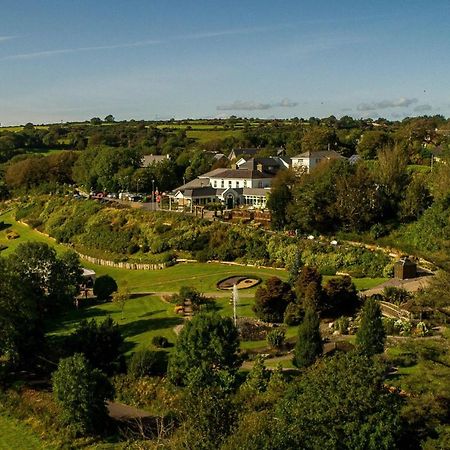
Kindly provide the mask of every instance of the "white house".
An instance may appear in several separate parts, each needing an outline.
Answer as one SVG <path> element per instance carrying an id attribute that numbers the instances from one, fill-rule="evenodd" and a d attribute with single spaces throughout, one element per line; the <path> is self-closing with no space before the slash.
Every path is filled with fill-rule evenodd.
<path id="1" fill-rule="evenodd" d="M 274 173 L 267 173 L 263 164 L 256 159 L 252 159 L 243 163 L 239 169 L 236 165 L 232 168 L 219 168 L 206 173 L 176 189 L 169 196 L 183 206 L 202 205 L 213 202 L 218 202 L 222 203 L 229 209 L 242 205 L 253 207 L 261 208 L 265 207 L 270 188 L 271 183 Z"/>
<path id="2" fill-rule="evenodd" d="M 339 159 L 346 159 L 337 152 L 333 150 L 329 150 L 327 151 L 309 151 L 298 155 L 291 158 L 292 162 L 292 167 L 309 173 L 316 166 L 324 161 Z"/>

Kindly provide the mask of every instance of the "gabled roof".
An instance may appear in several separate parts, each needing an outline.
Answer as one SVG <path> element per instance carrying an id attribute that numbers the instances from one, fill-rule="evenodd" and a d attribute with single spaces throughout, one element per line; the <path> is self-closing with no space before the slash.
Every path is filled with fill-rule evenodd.
<path id="1" fill-rule="evenodd" d="M 141 167 L 148 167 L 151 165 L 160 163 L 169 159 L 170 159 L 169 155 L 144 155 L 142 158 Z"/>
<path id="2" fill-rule="evenodd" d="M 231 151 L 228 157 L 230 159 L 231 159 L 244 155 L 248 155 L 252 156 L 257 154 L 261 149 L 257 148 L 236 148 Z"/>
<path id="3" fill-rule="evenodd" d="M 191 189 L 185 189 L 183 193 L 182 191 L 184 197 L 205 197 L 217 195 L 217 189 L 214 188 L 210 186 L 206 186 L 206 187 L 195 188 Z"/>
<path id="4" fill-rule="evenodd" d="M 264 188 L 243 188 L 243 195 L 265 196 L 269 193 L 270 193 L 270 189 Z"/>
<path id="5" fill-rule="evenodd" d="M 208 178 L 220 176 L 221 173 L 230 169 L 224 168 L 218 168 L 211 171 L 201 175 L 199 175 L 199 178 Z"/>
<path id="6" fill-rule="evenodd" d="M 212 176 L 210 174 L 210 178 L 214 178 L 218 177 L 226 179 L 256 179 L 273 178 L 273 176 L 265 173 L 258 170 L 247 169 L 243 169 L 239 168 L 240 169 L 222 169 L 222 172 Z"/>
<path id="7" fill-rule="evenodd" d="M 196 178 L 181 186 L 175 189 L 178 190 L 182 190 L 198 188 L 206 187 L 210 185 L 209 180 L 209 178 Z"/>
<path id="8" fill-rule="evenodd" d="M 343 159 L 344 157 L 340 154 L 337 152 L 333 150 L 329 150 L 325 151 L 308 151 L 292 157 L 292 159 L 305 158 L 318 158 L 337 159 Z"/>

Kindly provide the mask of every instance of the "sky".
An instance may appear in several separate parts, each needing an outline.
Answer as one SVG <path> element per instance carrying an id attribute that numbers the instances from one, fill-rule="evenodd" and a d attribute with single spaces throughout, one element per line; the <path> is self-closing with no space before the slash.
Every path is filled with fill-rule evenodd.
<path id="1" fill-rule="evenodd" d="M 225 0 L 120 0 L 0 0 L 0 124 L 4 125 L 84 120 L 113 114 L 117 120 L 133 119 L 206 118 L 236 116 L 270 118 L 344 116 L 400 119 L 406 116 L 442 114 L 447 117 L 450 113 L 450 2 L 446 0 L 358 0 Z"/>

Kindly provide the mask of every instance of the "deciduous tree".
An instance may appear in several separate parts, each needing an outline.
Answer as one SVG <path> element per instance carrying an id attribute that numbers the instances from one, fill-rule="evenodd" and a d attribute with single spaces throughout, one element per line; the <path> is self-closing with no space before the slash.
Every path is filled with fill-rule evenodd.
<path id="1" fill-rule="evenodd" d="M 74 356 L 64 359 L 59 362 L 57 371 L 53 374 L 52 381 L 55 398 L 62 410 L 60 419 L 76 432 L 81 435 L 97 433 L 103 429 L 108 419 L 108 414 L 106 406 L 106 401 L 113 398 L 113 389 L 107 378 L 102 372 L 97 369 L 92 369 L 88 362 L 82 354 L 75 354 Z"/>
<path id="2" fill-rule="evenodd" d="M 234 375 L 240 364 L 240 360 L 238 356 L 239 344 L 238 331 L 229 317 L 223 318 L 215 313 L 206 314 L 202 313 L 188 321 L 180 333 L 174 350 L 169 358 L 168 376 L 171 381 L 178 385 L 189 385 L 202 386 L 217 384 L 221 384 L 223 379 Z"/>

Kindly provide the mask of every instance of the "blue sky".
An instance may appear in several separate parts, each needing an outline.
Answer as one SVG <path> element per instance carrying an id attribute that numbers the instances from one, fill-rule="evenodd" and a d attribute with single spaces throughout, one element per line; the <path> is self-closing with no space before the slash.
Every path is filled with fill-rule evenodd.
<path id="1" fill-rule="evenodd" d="M 400 118 L 411 115 L 432 114 L 450 115 L 450 3 L 446 0 L 421 1 L 417 0 L 374 1 L 338 0 L 293 1 L 239 0 L 216 1 L 134 0 L 47 0 L 11 1 L 0 0 L 0 121 L 2 125 L 29 122 L 38 123 L 85 119 L 112 114 L 118 119 L 225 117 L 233 114 L 248 117 L 282 117 L 339 116 Z"/>

